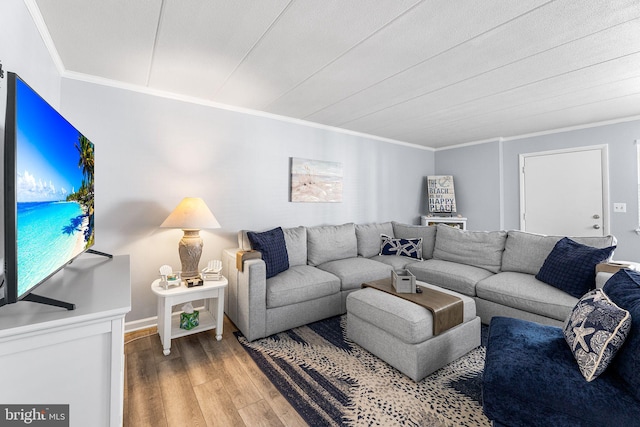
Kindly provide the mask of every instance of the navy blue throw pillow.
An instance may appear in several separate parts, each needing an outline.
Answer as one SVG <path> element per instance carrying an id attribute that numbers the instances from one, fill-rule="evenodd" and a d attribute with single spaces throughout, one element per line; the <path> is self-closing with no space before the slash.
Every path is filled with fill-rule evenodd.
<path id="1" fill-rule="evenodd" d="M 536 277 L 536 279 L 551 285 L 579 299 L 589 291 L 595 288 L 596 265 L 608 259 L 616 247 L 596 248 L 583 245 L 566 237 L 559 240 L 544 262 Z"/>
<path id="2" fill-rule="evenodd" d="M 247 234 L 253 249 L 260 251 L 263 259 L 266 265 L 266 277 L 267 279 L 276 275 L 281 272 L 286 271 L 289 267 L 288 253 L 286 247 L 283 230 L 280 226 L 271 230 L 259 233 L 249 231 Z"/>

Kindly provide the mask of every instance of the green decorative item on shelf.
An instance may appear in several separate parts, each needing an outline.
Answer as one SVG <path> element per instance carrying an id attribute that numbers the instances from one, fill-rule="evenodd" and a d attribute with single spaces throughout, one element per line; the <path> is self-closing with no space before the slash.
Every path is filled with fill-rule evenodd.
<path id="1" fill-rule="evenodd" d="M 191 330 L 199 325 L 199 312 L 200 311 L 196 310 L 191 313 L 181 313 L 180 318 L 180 329 Z"/>

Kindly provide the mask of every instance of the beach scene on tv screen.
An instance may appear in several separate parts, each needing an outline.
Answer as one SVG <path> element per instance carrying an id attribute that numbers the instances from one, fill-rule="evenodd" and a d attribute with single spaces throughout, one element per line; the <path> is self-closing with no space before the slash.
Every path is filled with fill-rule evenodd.
<path id="1" fill-rule="evenodd" d="M 25 84 L 18 80 L 17 95 L 17 137 L 16 170 L 18 268 L 18 293 L 19 297 L 53 273 L 66 263 L 93 245 L 94 237 L 93 221 L 94 211 L 94 145 Z"/>

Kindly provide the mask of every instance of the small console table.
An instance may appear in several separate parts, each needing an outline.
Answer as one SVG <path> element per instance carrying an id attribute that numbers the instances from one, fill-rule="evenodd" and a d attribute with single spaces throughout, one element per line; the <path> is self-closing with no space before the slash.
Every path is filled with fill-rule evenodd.
<path id="1" fill-rule="evenodd" d="M 467 218 L 461 217 L 445 217 L 425 216 L 421 216 L 421 225 L 436 225 L 440 223 L 464 230 L 466 229 Z"/>
<path id="2" fill-rule="evenodd" d="M 223 332 L 224 306 L 224 291 L 228 283 L 227 278 L 223 277 L 217 281 L 205 281 L 203 285 L 189 288 L 183 284 L 165 290 L 160 284 L 160 279 L 156 279 L 151 285 L 151 289 L 157 297 L 158 332 L 163 346 L 164 355 L 170 355 L 171 343 L 172 339 L 216 328 L 216 339 L 221 341 Z M 179 304 L 204 299 L 204 309 L 199 311 L 199 325 L 189 330 L 179 328 L 180 312 L 172 313 L 172 307 Z"/>

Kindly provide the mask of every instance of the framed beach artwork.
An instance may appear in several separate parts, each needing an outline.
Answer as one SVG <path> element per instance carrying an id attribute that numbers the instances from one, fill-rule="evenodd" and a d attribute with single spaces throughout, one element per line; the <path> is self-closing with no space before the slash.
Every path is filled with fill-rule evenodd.
<path id="1" fill-rule="evenodd" d="M 331 203 L 342 202 L 343 182 L 342 163 L 296 158 L 291 158 L 290 166 L 291 172 L 290 184 L 291 182 L 290 194 L 291 202 L 327 202 Z"/>

